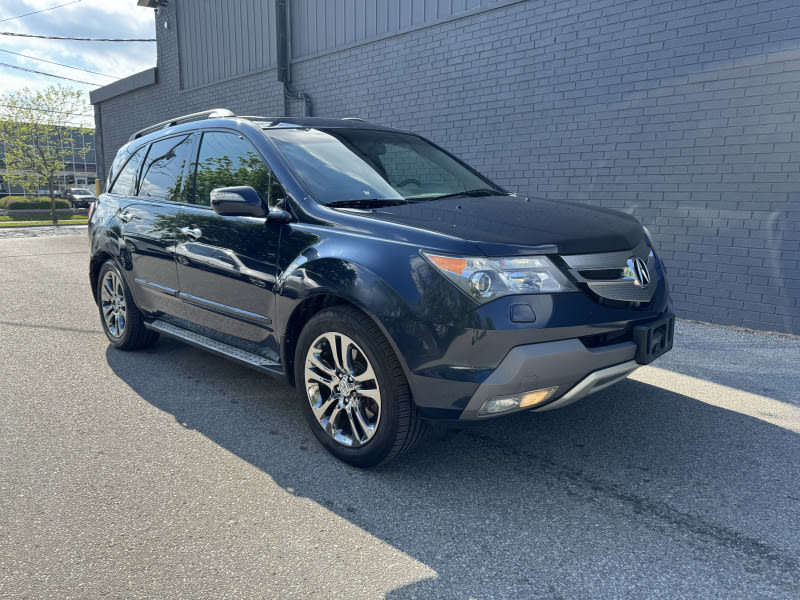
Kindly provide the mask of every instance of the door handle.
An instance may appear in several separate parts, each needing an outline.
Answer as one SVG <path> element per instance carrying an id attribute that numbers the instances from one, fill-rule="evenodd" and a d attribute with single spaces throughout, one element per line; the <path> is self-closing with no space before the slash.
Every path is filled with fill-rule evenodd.
<path id="1" fill-rule="evenodd" d="M 179 231 L 188 237 L 192 240 L 196 240 L 202 236 L 202 231 L 198 228 L 187 227 L 183 227 Z"/>
<path id="2" fill-rule="evenodd" d="M 134 217 L 133 213 L 129 212 L 130 211 L 126 211 L 119 214 L 118 218 L 125 223 L 127 223 L 133 219 Z"/>

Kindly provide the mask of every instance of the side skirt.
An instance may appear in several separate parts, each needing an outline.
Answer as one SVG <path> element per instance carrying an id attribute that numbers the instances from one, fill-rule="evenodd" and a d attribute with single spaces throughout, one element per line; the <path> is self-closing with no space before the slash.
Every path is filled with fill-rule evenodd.
<path id="1" fill-rule="evenodd" d="M 144 323 L 147 328 L 165 335 L 182 341 L 199 348 L 229 359 L 254 369 L 267 374 L 283 376 L 284 370 L 280 364 L 267 358 L 213 339 L 203 335 L 177 326 L 162 320 L 156 320 Z"/>

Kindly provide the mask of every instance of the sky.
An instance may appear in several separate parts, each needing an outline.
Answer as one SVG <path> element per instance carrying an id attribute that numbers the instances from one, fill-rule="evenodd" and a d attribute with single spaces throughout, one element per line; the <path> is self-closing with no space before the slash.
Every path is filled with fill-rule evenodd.
<path id="1" fill-rule="evenodd" d="M 136 42 L 130 43 L 51 40 L 0 35 L 0 94 L 21 90 L 26 87 L 39 90 L 58 83 L 84 91 L 88 112 L 92 112 L 87 99 L 89 91 L 154 66 L 156 62 L 156 44 L 152 42 Z M 7 32 L 51 36 L 95 38 L 155 38 L 154 10 L 137 6 L 137 0 L 0 0 L 0 32 Z M 70 81 L 19 70 L 12 67 L 19 67 L 80 81 Z M 38 14 L 13 18 L 33 12 L 45 10 Z M 66 67 L 78 67 L 82 71 Z"/>

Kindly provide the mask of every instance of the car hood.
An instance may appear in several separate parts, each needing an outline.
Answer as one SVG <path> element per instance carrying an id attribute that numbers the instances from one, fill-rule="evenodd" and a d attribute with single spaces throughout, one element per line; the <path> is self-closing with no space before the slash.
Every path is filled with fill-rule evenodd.
<path id="1" fill-rule="evenodd" d="M 628 250 L 636 246 L 643 238 L 643 228 L 635 218 L 624 213 L 577 203 L 511 196 L 474 197 L 460 197 L 379 208 L 364 215 L 378 220 L 405 225 L 467 240 L 473 243 L 489 256 L 514 255 L 537 253 L 580 254 Z"/>

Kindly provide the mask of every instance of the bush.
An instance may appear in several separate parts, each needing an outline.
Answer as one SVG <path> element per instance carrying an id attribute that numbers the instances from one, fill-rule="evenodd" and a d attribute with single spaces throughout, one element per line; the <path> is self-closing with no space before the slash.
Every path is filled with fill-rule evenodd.
<path id="1" fill-rule="evenodd" d="M 7 208 L 8 204 L 19 201 L 27 201 L 30 199 L 23 196 L 16 196 L 10 195 L 0 199 L 0 208 Z"/>
<path id="2" fill-rule="evenodd" d="M 8 196 L 0 200 L 0 205 L 9 210 L 49 210 L 51 206 L 49 197 L 38 199 L 32 197 L 14 196 Z M 70 208 L 71 206 L 68 200 L 56 198 L 56 209 Z"/>

